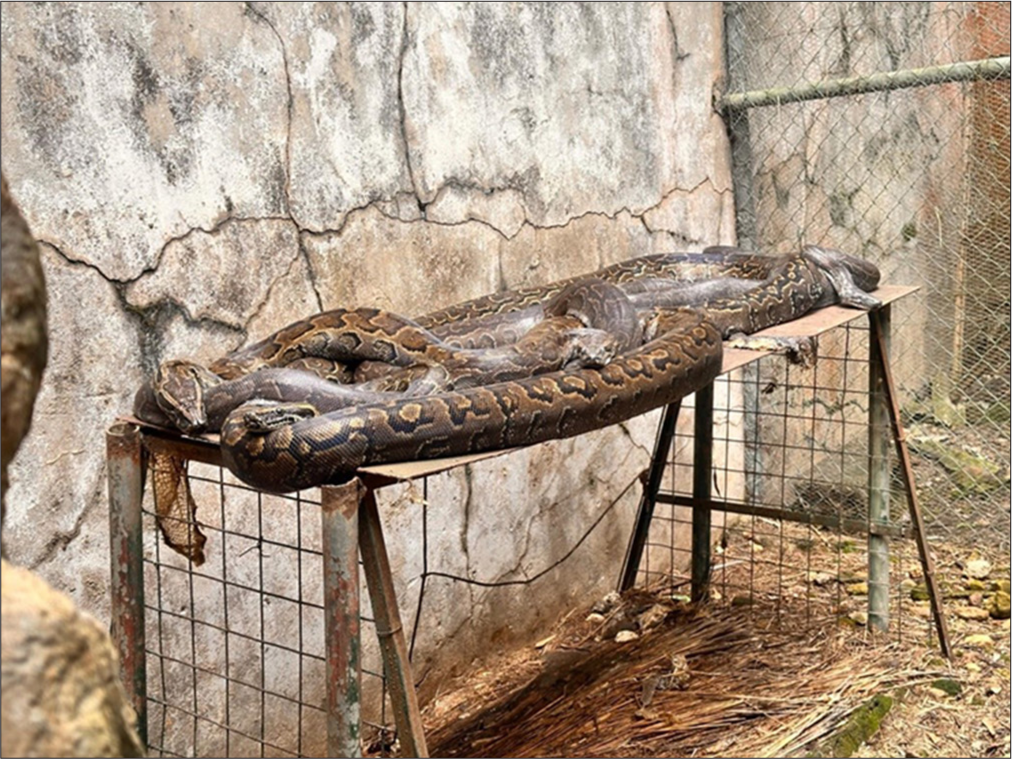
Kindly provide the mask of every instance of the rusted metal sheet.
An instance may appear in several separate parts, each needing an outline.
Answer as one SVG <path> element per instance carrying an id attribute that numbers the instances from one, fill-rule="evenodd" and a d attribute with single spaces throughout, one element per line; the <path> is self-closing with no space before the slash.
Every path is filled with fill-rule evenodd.
<path id="1" fill-rule="evenodd" d="M 137 715 L 137 728 L 142 744 L 147 745 L 147 695 L 145 638 L 142 517 L 141 513 L 144 477 L 144 454 L 140 432 L 135 425 L 116 423 L 107 432 L 107 453 L 110 537 L 111 585 L 111 635 L 119 653 L 122 679 Z"/>
<path id="2" fill-rule="evenodd" d="M 395 718 L 402 754 L 409 757 L 428 757 L 428 752 L 410 664 L 407 644 L 402 626 L 380 519 L 373 491 L 366 490 L 361 504 L 360 519 L 360 543 L 363 567 L 365 572 Z"/>
<path id="3" fill-rule="evenodd" d="M 327 710 L 326 718 L 328 755 L 334 757 L 361 757 L 360 725 L 361 685 L 360 601 L 358 555 L 359 529 L 359 506 L 365 489 L 360 480 L 354 477 L 348 484 L 322 487 L 321 517 L 322 521 L 322 550 L 324 589 Z"/>

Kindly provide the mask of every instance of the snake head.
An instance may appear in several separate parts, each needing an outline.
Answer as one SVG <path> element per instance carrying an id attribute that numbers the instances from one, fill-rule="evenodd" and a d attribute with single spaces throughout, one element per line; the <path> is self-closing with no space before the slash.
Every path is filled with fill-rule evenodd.
<path id="1" fill-rule="evenodd" d="M 266 401 L 251 401 L 232 412 L 230 419 L 239 419 L 248 432 L 266 434 L 283 427 L 294 424 L 304 419 L 315 417 L 319 413 L 315 407 L 307 403 L 278 403 Z"/>
<path id="2" fill-rule="evenodd" d="M 154 382 L 156 404 L 179 430 L 188 434 L 195 434 L 205 430 L 207 423 L 205 404 L 205 393 L 207 389 L 220 383 L 220 378 L 200 365 L 184 360 L 173 360 L 162 363 L 157 370 Z"/>
<path id="3" fill-rule="evenodd" d="M 566 363 L 566 367 L 599 368 L 610 363 L 621 351 L 621 344 L 618 338 L 604 330 L 588 328 L 572 329 L 567 334 L 569 341 L 569 357 Z"/>

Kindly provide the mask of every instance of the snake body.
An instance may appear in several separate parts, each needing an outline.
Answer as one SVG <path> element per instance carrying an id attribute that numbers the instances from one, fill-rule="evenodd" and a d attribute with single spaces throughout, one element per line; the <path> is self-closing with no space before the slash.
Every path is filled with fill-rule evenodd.
<path id="1" fill-rule="evenodd" d="M 589 275 L 543 286 L 499 293 L 440 310 L 412 320 L 374 309 L 334 310 L 294 323 L 264 340 L 217 360 L 207 370 L 181 361 L 164 365 L 159 377 L 139 391 L 134 413 L 156 424 L 169 422 L 185 431 L 220 430 L 223 460 L 241 479 L 263 490 L 283 492 L 341 481 L 364 465 L 494 450 L 575 435 L 627 419 L 703 388 L 721 371 L 722 339 L 798 318 L 814 308 L 838 302 L 868 309 L 878 304 L 868 293 L 878 285 L 877 268 L 840 252 L 808 246 L 798 253 L 778 258 L 748 254 L 732 248 L 711 248 L 701 254 L 649 255 L 610 266 Z"/>

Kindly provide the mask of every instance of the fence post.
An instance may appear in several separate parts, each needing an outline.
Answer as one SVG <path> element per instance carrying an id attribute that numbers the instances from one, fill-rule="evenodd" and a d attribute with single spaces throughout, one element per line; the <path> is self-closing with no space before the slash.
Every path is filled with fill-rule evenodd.
<path id="1" fill-rule="evenodd" d="M 327 711 L 327 752 L 330 757 L 361 757 L 360 732 L 361 676 L 359 569 L 358 560 L 359 504 L 364 489 L 360 480 L 356 478 L 342 486 L 323 486 L 321 494 L 322 540 L 324 593 Z"/>
<path id="2" fill-rule="evenodd" d="M 119 653 L 121 676 L 137 717 L 137 731 L 142 744 L 147 747 L 147 684 L 146 673 L 142 520 L 142 505 L 144 478 L 144 454 L 140 431 L 134 424 L 116 423 L 107 430 L 107 471 L 109 506 L 111 580 L 111 636 Z"/>
<path id="3" fill-rule="evenodd" d="M 869 341 L 869 422 L 868 490 L 869 526 L 889 524 L 889 495 L 890 471 L 888 454 L 890 442 L 890 425 L 885 393 L 885 381 L 882 366 L 889 351 L 890 329 L 890 307 L 887 305 L 869 315 L 869 319 L 878 321 L 881 328 L 881 344 L 874 330 Z M 887 537 L 868 531 L 868 626 L 878 630 L 887 630 L 889 626 L 889 546 Z"/>

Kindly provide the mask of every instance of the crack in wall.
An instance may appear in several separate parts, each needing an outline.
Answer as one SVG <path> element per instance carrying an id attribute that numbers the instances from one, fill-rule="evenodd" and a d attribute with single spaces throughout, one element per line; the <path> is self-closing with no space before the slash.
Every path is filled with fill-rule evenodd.
<path id="1" fill-rule="evenodd" d="M 283 272 L 274 278 L 268 285 L 262 298 L 253 308 L 250 314 L 244 321 L 243 330 L 248 334 L 250 325 L 261 313 L 266 306 L 279 283 L 291 275 L 297 263 L 303 258 L 301 239 L 296 226 L 296 252 Z M 319 293 L 313 285 L 314 293 L 319 303 Z"/>
<path id="2" fill-rule="evenodd" d="M 288 215 L 292 217 L 291 188 L 292 165 L 291 158 L 291 141 L 294 105 L 294 100 L 291 76 L 286 46 L 282 37 L 274 24 L 263 11 L 257 8 L 255 3 L 247 2 L 246 7 L 252 16 L 261 20 L 268 26 L 278 41 L 280 49 L 284 71 L 287 94 L 287 114 L 285 152 L 285 207 Z"/>
<path id="3" fill-rule="evenodd" d="M 27 567 L 33 571 L 38 571 L 40 567 L 52 561 L 73 542 L 80 536 L 86 519 L 96 504 L 104 501 L 103 496 L 107 485 L 106 464 L 101 460 L 90 497 L 84 499 L 84 503 L 77 515 L 73 524 L 68 530 L 56 530 L 46 543 L 41 552 Z"/>
<path id="4" fill-rule="evenodd" d="M 408 20 L 409 2 L 402 2 L 402 10 L 404 19 L 397 74 L 397 97 L 400 120 L 400 134 L 403 144 L 406 168 L 413 193 L 424 218 L 426 205 L 422 200 L 418 182 L 411 159 L 411 151 L 408 137 L 407 116 L 407 109 L 404 94 L 404 64 L 407 54 L 409 43 L 409 25 Z"/>

